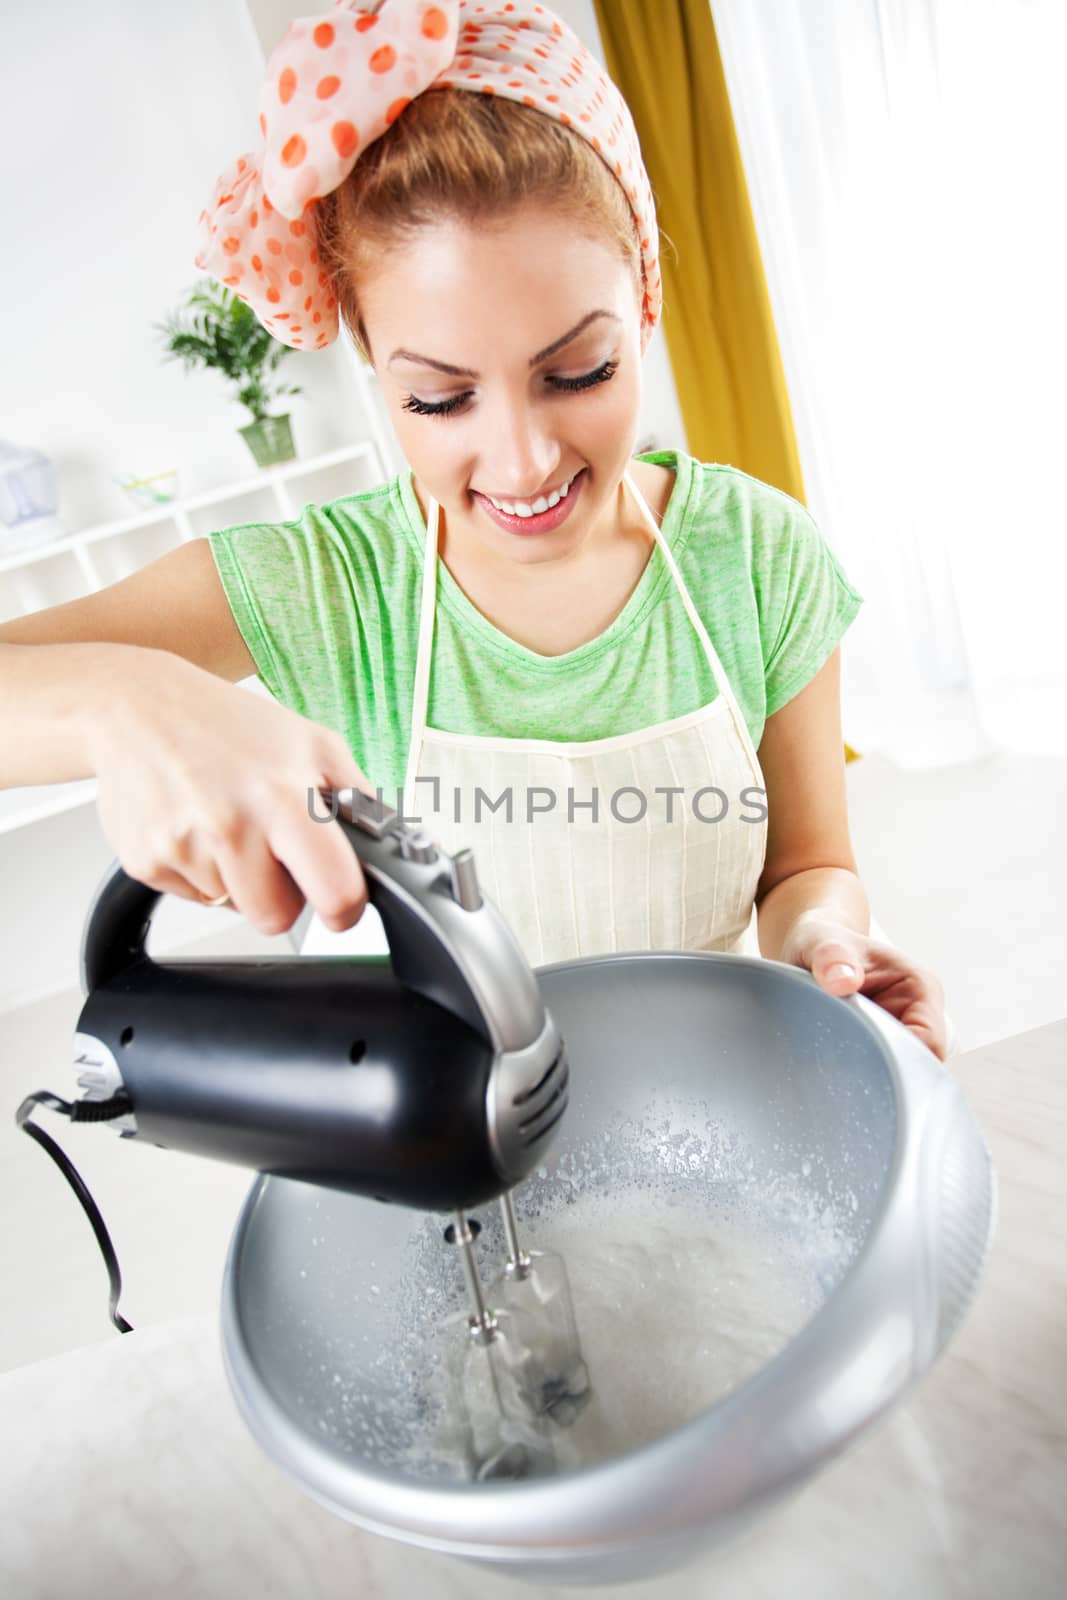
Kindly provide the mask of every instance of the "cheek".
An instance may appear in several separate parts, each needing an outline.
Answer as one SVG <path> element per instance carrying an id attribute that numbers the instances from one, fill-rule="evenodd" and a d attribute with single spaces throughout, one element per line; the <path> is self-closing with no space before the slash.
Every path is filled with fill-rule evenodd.
<path id="1" fill-rule="evenodd" d="M 454 497 L 458 486 L 465 487 L 471 468 L 471 440 L 460 419 L 435 419 L 416 416 L 399 408 L 390 408 L 390 416 L 398 444 L 405 460 L 421 484 L 443 503 L 449 503 Z"/>
<path id="2" fill-rule="evenodd" d="M 406 458 L 416 471 L 436 466 L 439 471 L 456 453 L 455 433 L 450 431 L 450 420 L 420 417 L 397 406 L 390 408 L 390 416 L 397 439 Z"/>
<path id="3" fill-rule="evenodd" d="M 600 447 L 615 454 L 628 454 L 633 436 L 638 424 L 641 398 L 639 375 L 634 364 L 628 364 L 627 370 L 620 369 L 613 380 L 596 393 L 599 397 L 598 403 L 589 407 L 588 426 L 590 437 L 596 439 Z"/>

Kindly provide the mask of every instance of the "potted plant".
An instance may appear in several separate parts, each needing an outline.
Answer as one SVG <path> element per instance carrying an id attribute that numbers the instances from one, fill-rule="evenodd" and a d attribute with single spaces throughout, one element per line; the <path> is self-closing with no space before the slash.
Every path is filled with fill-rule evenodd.
<path id="1" fill-rule="evenodd" d="M 281 384 L 276 375 L 280 362 L 293 351 L 272 336 L 245 303 L 223 285 L 209 279 L 188 291 L 184 304 L 157 327 L 165 342 L 165 359 L 180 358 L 187 371 L 202 366 L 220 371 L 237 389 L 236 399 L 251 412 L 253 421 L 239 430 L 259 466 L 269 466 L 295 457 L 289 414 L 271 416 L 270 409 L 281 396 L 302 393 L 301 387 Z"/>

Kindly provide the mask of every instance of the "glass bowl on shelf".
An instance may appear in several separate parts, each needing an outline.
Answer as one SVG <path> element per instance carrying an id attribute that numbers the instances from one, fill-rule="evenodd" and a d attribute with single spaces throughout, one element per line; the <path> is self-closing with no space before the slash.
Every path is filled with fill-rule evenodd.
<path id="1" fill-rule="evenodd" d="M 178 494 L 178 471 L 174 469 L 146 477 L 138 477 L 132 473 L 113 479 L 139 509 L 150 509 L 174 501 Z"/>
<path id="2" fill-rule="evenodd" d="M 0 557 L 30 548 L 64 536 L 66 530 L 57 515 L 58 495 L 57 475 L 54 464 L 38 450 L 25 448 L 0 439 Z"/>

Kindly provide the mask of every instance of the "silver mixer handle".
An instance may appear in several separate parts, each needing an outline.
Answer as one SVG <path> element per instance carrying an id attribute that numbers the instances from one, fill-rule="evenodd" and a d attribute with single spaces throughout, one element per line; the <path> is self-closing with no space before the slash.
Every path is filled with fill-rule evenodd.
<path id="1" fill-rule="evenodd" d="M 381 799 L 353 787 L 336 791 L 338 813 L 376 840 L 394 839 L 403 858 L 421 865 L 433 865 L 441 854 L 433 839 L 421 824 L 410 827 L 396 810 L 386 805 Z M 449 859 L 449 885 L 454 899 L 461 908 L 470 912 L 478 911 L 484 903 L 478 880 L 472 851 L 466 846 Z"/>
<path id="2" fill-rule="evenodd" d="M 501 1171 L 524 1171 L 525 1152 L 553 1128 L 565 1108 L 568 1073 L 565 1051 L 555 1023 L 545 1009 L 537 979 L 515 934 L 492 901 L 481 893 L 472 850 L 464 846 L 451 855 L 437 844 L 419 821 L 407 822 L 401 813 L 358 788 L 327 791 L 334 813 L 364 838 L 352 838 L 387 935 L 393 968 L 401 982 L 458 1015 L 492 1043 L 497 1053 L 487 1102 L 490 1139 Z"/>
<path id="3" fill-rule="evenodd" d="M 382 839 L 389 835 L 401 835 L 407 832 L 406 825 L 398 812 L 384 803 L 380 798 L 369 795 L 357 788 L 346 788 L 335 791 L 338 811 L 349 821 L 376 839 Z"/>
<path id="4" fill-rule="evenodd" d="M 439 853 L 432 838 L 421 825 L 409 826 L 396 810 L 388 806 L 378 796 L 371 796 L 358 789 L 349 788 L 336 791 L 338 813 L 375 839 L 394 838 L 403 858 L 425 865 L 435 863 Z"/>
<path id="5" fill-rule="evenodd" d="M 402 982 L 464 1018 L 490 1038 L 499 1050 L 513 1059 L 518 1077 L 526 1084 L 528 1062 L 540 1063 L 542 1076 L 559 1049 L 558 1034 L 545 1009 L 535 975 L 515 935 L 493 902 L 480 890 L 472 851 L 464 846 L 452 856 L 435 842 L 420 822 L 407 823 L 401 813 L 358 788 L 323 791 L 336 817 L 349 827 L 351 841 L 360 856 L 370 895 L 385 925 L 393 966 Z"/>

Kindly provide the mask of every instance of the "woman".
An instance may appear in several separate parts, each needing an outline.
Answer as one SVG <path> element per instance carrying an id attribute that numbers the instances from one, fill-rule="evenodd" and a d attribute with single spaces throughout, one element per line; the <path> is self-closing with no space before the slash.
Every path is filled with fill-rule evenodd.
<path id="1" fill-rule="evenodd" d="M 869 932 L 869 912 L 849 841 L 840 722 L 838 641 L 861 604 L 803 506 L 741 472 L 668 451 L 634 460 L 642 355 L 661 309 L 654 209 L 630 116 L 597 62 L 547 8 L 397 0 L 355 11 L 342 1 L 330 14 L 294 24 L 268 66 L 259 119 L 266 145 L 220 178 L 197 261 L 235 288 L 279 338 L 299 348 L 323 348 L 342 321 L 374 368 L 410 470 L 379 490 L 308 509 L 295 523 L 231 528 L 180 548 L 109 590 L 0 628 L 0 673 L 8 730 L 0 782 L 37 783 L 97 774 L 102 825 L 126 870 L 157 889 L 236 907 L 264 933 L 288 929 L 307 898 L 332 930 L 351 928 L 366 907 L 362 875 L 339 828 L 318 825 L 306 801 L 315 788 L 354 786 L 396 797 L 450 848 L 473 844 L 481 876 L 535 964 L 616 949 L 746 949 L 808 968 L 830 994 L 866 993 L 944 1058 L 946 1025 L 938 979 Z M 258 672 L 278 704 L 238 694 L 231 683 Z"/>

